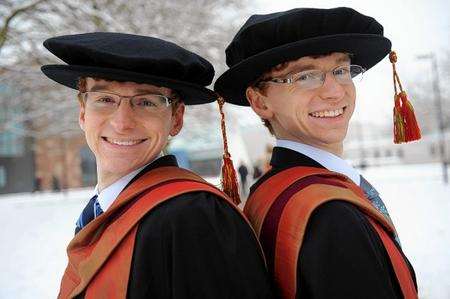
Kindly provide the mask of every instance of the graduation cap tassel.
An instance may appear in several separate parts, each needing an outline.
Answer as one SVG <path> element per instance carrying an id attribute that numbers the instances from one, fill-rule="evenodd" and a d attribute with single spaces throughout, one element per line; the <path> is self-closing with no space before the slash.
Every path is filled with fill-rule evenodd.
<path id="1" fill-rule="evenodd" d="M 224 145 L 224 149 L 222 171 L 222 179 L 221 177 L 222 190 L 229 196 L 237 206 L 240 202 L 239 190 L 237 180 L 236 172 L 234 168 L 230 153 L 228 151 L 228 145 L 226 133 L 225 120 L 225 116 L 223 111 L 224 99 L 219 96 L 217 101 L 218 103 L 221 116 L 221 128 L 223 139 Z"/>
<path id="2" fill-rule="evenodd" d="M 421 133 L 414 113 L 414 109 L 411 103 L 408 99 L 406 92 L 403 90 L 396 68 L 395 64 L 397 61 L 397 57 L 396 52 L 392 51 L 389 56 L 390 61 L 392 64 L 393 70 L 394 92 L 395 90 L 394 99 L 394 103 L 395 103 L 393 111 L 394 123 L 394 144 L 403 143 L 420 139 L 421 137 Z M 397 84 L 400 91 L 399 93 L 397 89 Z"/>

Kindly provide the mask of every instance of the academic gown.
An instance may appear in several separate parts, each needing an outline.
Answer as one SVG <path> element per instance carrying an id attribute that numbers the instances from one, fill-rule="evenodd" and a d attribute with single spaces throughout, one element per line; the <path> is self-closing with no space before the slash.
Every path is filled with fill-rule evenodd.
<path id="1" fill-rule="evenodd" d="M 360 298 L 369 299 L 399 299 L 403 296 L 388 255 L 381 240 L 362 212 L 352 204 L 341 201 L 331 201 L 320 206 L 313 212 L 307 226 L 297 265 L 297 298 L 305 299 L 309 298 L 320 299 Z M 326 168 L 307 156 L 287 148 L 275 147 L 270 163 L 272 167 L 263 177 L 251 187 L 251 193 L 261 184 L 276 173 L 291 167 L 302 166 Z M 406 261 L 417 289 L 414 270 L 402 251 L 400 250 Z"/>
<path id="2" fill-rule="evenodd" d="M 127 294 L 127 298 L 134 299 L 140 298 L 161 299 L 171 298 L 175 299 L 200 298 L 222 299 L 229 298 L 272 298 L 270 282 L 258 244 L 252 230 L 242 217 L 221 198 L 206 192 L 192 192 L 172 198 L 149 212 L 139 224 L 136 237 Z M 142 170 L 128 185 L 153 168 L 165 166 L 178 166 L 175 157 L 168 155 L 160 158 Z M 84 293 L 77 297 L 84 298 Z"/>

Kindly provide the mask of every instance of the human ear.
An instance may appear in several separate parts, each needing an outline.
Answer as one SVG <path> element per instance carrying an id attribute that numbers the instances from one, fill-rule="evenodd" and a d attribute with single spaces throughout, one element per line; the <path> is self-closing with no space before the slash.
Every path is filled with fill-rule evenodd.
<path id="1" fill-rule="evenodd" d="M 79 99 L 79 104 L 80 108 L 79 113 L 79 123 L 80 127 L 84 132 L 85 116 L 85 104 L 80 100 Z"/>
<path id="2" fill-rule="evenodd" d="M 248 87 L 246 90 L 246 95 L 247 99 L 250 104 L 251 107 L 256 114 L 262 118 L 268 120 L 272 118 L 273 117 L 273 113 L 270 108 L 266 104 L 267 98 L 263 93 L 262 95 L 261 91 L 254 87 Z"/>
<path id="3" fill-rule="evenodd" d="M 172 125 L 171 129 L 169 133 L 170 136 L 176 136 L 181 130 L 183 126 L 183 118 L 185 110 L 185 106 L 184 103 L 180 103 L 176 109 L 172 116 Z"/>

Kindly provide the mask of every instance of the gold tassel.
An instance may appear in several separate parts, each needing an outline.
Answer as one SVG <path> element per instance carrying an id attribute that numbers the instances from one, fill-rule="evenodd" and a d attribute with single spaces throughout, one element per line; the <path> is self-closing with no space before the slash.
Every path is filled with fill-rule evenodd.
<path id="1" fill-rule="evenodd" d="M 236 172 L 234 168 L 230 153 L 228 151 L 228 143 L 226 133 L 225 120 L 225 116 L 223 111 L 224 99 L 218 95 L 218 103 L 221 116 L 221 128 L 224 145 L 223 163 L 222 168 L 222 172 L 221 183 L 223 192 L 227 194 L 237 206 L 241 202 L 240 198 Z"/>
<path id="2" fill-rule="evenodd" d="M 421 133 L 415 116 L 414 109 L 411 103 L 408 99 L 406 92 L 403 89 L 399 77 L 397 73 L 395 64 L 397 61 L 397 56 L 395 52 L 391 51 L 389 58 L 393 68 L 394 93 L 394 103 L 395 103 L 393 111 L 394 125 L 394 144 L 403 143 L 421 139 Z M 397 85 L 399 86 L 400 92 L 398 93 L 397 89 Z"/>

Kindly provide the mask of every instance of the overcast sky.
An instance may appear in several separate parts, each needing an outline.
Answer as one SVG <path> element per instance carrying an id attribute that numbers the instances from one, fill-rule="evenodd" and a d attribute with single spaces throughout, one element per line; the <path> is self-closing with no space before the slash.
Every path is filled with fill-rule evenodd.
<path id="1" fill-rule="evenodd" d="M 252 13 L 267 13 L 281 11 L 299 7 L 308 7 L 329 8 L 343 6 L 347 6 L 355 9 L 362 13 L 373 17 L 384 26 L 384 34 L 392 41 L 393 49 L 398 53 L 398 61 L 397 68 L 403 85 L 408 92 L 408 87 L 419 79 L 419 72 L 426 72 L 429 76 L 430 61 L 416 59 L 417 55 L 428 53 L 432 51 L 442 58 L 442 53 L 450 51 L 450 2 L 443 0 L 394 0 L 388 1 L 384 0 L 370 1 L 357 0 L 353 1 L 325 0 L 304 1 L 284 0 L 280 1 L 268 0 L 253 0 Z M 392 75 L 392 68 L 389 61 L 387 57 L 383 61 L 366 73 L 363 81 L 357 87 L 357 107 L 354 117 L 356 119 L 379 123 L 387 123 L 392 121 L 393 94 Z M 428 75 L 424 80 L 431 80 Z"/>

